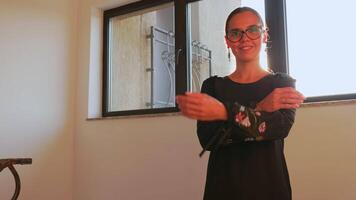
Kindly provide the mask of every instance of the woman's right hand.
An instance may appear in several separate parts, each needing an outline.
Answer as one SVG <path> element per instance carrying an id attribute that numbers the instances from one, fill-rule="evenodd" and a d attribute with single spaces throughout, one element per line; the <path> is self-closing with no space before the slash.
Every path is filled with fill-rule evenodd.
<path id="1" fill-rule="evenodd" d="M 282 88 L 277 88 L 275 89 L 261 101 L 256 105 L 256 111 L 261 111 L 272 112 L 276 111 L 280 109 L 290 109 L 297 108 L 301 105 L 300 104 L 304 102 L 305 98 L 302 94 L 293 88 L 291 87 L 286 87 Z"/>
<path id="2" fill-rule="evenodd" d="M 227 118 L 227 114 L 225 106 L 221 102 L 216 99 L 215 98 L 203 93 L 192 93 L 188 92 L 184 94 L 186 95 L 177 95 L 176 100 L 177 103 L 183 115 L 189 118 L 203 121 L 226 120 Z"/>

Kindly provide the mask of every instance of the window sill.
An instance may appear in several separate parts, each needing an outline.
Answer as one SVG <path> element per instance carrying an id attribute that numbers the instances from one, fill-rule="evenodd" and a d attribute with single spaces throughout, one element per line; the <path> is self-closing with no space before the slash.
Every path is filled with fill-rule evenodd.
<path id="1" fill-rule="evenodd" d="M 352 99 L 348 100 L 342 100 L 332 101 L 316 102 L 304 103 L 300 106 L 301 108 L 316 107 L 331 106 L 348 105 L 356 105 L 356 99 Z"/>
<path id="2" fill-rule="evenodd" d="M 173 112 L 171 113 L 159 113 L 153 114 L 135 115 L 120 116 L 104 117 L 97 117 L 87 118 L 86 121 L 90 121 L 107 120 L 124 119 L 132 119 L 145 118 L 162 117 L 179 116 L 182 114 L 179 112 Z"/>

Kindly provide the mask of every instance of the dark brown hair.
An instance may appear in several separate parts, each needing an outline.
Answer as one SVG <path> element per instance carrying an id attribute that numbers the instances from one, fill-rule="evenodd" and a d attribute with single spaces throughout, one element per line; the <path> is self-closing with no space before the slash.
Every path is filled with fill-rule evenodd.
<path id="1" fill-rule="evenodd" d="M 230 22 L 232 17 L 240 13 L 245 12 L 250 12 L 257 16 L 258 17 L 261 24 L 264 25 L 263 22 L 262 18 L 258 12 L 252 8 L 248 7 L 239 7 L 237 8 L 230 13 L 226 21 L 225 28 L 225 32 L 226 36 L 228 32 L 228 28 L 229 22 Z"/>

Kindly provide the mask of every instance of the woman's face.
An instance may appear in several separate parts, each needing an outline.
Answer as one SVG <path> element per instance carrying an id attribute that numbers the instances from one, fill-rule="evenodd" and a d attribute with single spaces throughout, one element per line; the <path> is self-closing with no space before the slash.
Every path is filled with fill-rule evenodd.
<path id="1" fill-rule="evenodd" d="M 251 39 L 247 37 L 245 32 L 239 41 L 235 42 L 230 41 L 225 35 L 226 42 L 229 48 L 231 48 L 232 52 L 235 56 L 238 61 L 243 62 L 247 62 L 256 60 L 259 61 L 259 55 L 262 41 L 266 36 L 262 33 L 261 37 L 255 39 Z M 256 26 L 261 27 L 262 25 L 258 17 L 254 14 L 248 11 L 234 15 L 228 23 L 228 31 L 233 30 L 240 30 L 245 31 L 250 28 Z"/>

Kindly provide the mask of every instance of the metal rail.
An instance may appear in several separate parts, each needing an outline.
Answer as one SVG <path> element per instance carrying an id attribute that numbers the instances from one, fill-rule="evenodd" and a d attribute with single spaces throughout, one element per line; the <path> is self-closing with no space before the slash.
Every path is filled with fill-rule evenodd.
<path id="1" fill-rule="evenodd" d="M 15 168 L 14 169 L 14 165 L 18 164 L 23 165 L 32 164 L 32 159 L 30 158 L 14 158 L 12 159 L 0 159 L 0 173 L 3 169 L 8 168 L 10 170 L 14 177 L 16 186 L 15 191 L 11 199 L 12 200 L 17 200 L 18 196 L 19 196 L 21 187 L 21 183 L 20 178 Z"/>

